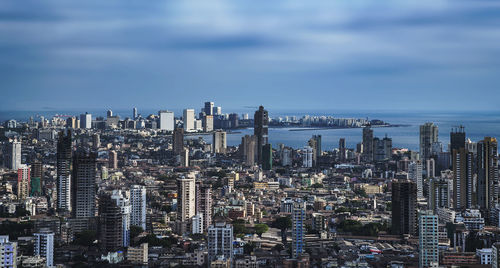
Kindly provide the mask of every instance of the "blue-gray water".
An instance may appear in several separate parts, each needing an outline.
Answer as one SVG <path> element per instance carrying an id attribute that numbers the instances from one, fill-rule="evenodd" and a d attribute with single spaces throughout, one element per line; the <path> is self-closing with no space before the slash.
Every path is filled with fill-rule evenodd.
<path id="1" fill-rule="evenodd" d="M 410 125 L 406 127 L 374 128 L 375 136 L 382 137 L 386 134 L 393 139 L 393 146 L 418 150 L 419 138 L 419 125 L 428 122 L 433 122 L 439 126 L 439 138 L 445 149 L 449 141 L 449 132 L 453 126 L 464 125 L 467 137 L 474 141 L 478 141 L 487 136 L 500 137 L 500 112 L 494 112 L 345 112 L 340 112 L 317 111 L 311 112 L 275 111 L 269 110 L 271 117 L 290 115 L 302 116 L 306 114 L 313 115 L 329 115 L 337 117 L 362 118 L 379 119 L 394 124 Z M 330 150 L 338 147 L 339 138 L 346 138 L 347 147 L 353 148 L 362 140 L 361 129 L 334 129 L 291 131 L 287 128 L 269 128 L 269 138 L 274 148 L 280 143 L 296 148 L 305 146 L 309 138 L 316 133 L 322 135 L 322 144 L 323 150 Z M 31 116 L 42 115 L 48 118 L 57 113 L 76 115 L 81 112 L 58 111 L 60 112 L 48 111 L 29 112 L 21 111 L 0 111 L 0 121 L 11 119 L 26 121 Z M 253 129 L 243 129 L 241 133 L 229 134 L 227 138 L 228 145 L 238 145 L 243 135 L 253 133 Z M 114 112 L 122 117 L 131 116 L 131 111 L 118 110 Z M 100 111 L 88 111 L 98 116 L 105 116 L 106 110 Z M 251 117 L 254 113 L 250 110 L 238 111 L 238 113 L 249 113 Z M 142 111 L 138 111 L 146 116 L 156 111 Z M 204 139 L 211 143 L 211 135 L 203 135 Z M 177 116 L 181 112 L 174 110 Z"/>

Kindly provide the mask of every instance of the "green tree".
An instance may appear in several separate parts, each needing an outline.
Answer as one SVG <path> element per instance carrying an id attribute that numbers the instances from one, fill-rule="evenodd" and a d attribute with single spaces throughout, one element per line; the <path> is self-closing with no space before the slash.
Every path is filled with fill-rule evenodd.
<path id="1" fill-rule="evenodd" d="M 249 255 L 253 252 L 256 247 L 255 243 L 251 242 L 245 244 L 243 250 L 245 255 Z"/>
<path id="2" fill-rule="evenodd" d="M 256 224 L 254 227 L 256 234 L 258 234 L 260 238 L 261 237 L 263 233 L 267 232 L 269 229 L 269 228 L 267 224 Z"/>
<path id="3" fill-rule="evenodd" d="M 130 228 L 130 239 L 133 240 L 135 238 L 144 231 L 140 226 L 131 225 Z"/>

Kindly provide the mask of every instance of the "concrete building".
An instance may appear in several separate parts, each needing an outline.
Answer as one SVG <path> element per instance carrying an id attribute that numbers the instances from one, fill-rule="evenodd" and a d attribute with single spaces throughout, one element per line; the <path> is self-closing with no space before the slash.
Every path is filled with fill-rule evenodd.
<path id="1" fill-rule="evenodd" d="M 220 154 L 225 154 L 226 152 L 227 145 L 226 140 L 226 132 L 221 130 L 218 130 L 213 133 L 212 151 L 215 153 Z"/>
<path id="2" fill-rule="evenodd" d="M 47 267 L 53 267 L 54 265 L 54 233 L 49 231 L 43 231 L 45 232 L 34 233 L 35 239 L 36 237 L 34 248 L 34 255 L 37 255 L 45 258 Z"/>
<path id="3" fill-rule="evenodd" d="M 88 113 L 85 113 L 80 115 L 80 127 L 86 129 L 91 129 L 92 127 L 92 115 Z"/>
<path id="4" fill-rule="evenodd" d="M 130 200 L 125 192 L 123 192 L 120 190 L 113 190 L 113 192 L 111 198 L 115 200 L 118 207 L 120 207 L 122 216 L 122 233 L 123 247 L 128 247 L 130 244 L 130 221 L 131 209 Z"/>
<path id="5" fill-rule="evenodd" d="M 438 216 L 433 214 L 432 211 L 422 211 L 419 216 L 419 267 L 437 267 L 439 262 L 439 249 L 438 220 Z"/>
<path id="6" fill-rule="evenodd" d="M 309 146 L 305 146 L 303 149 L 302 154 L 302 166 L 306 168 L 311 168 L 313 165 L 313 148 Z"/>
<path id="7" fill-rule="evenodd" d="M 21 142 L 16 140 L 12 140 L 14 141 L 10 141 L 6 146 L 6 149 L 4 155 L 4 166 L 12 170 L 16 171 L 20 168 L 21 164 Z"/>
<path id="8" fill-rule="evenodd" d="M 71 130 L 67 129 L 60 132 L 58 137 L 57 148 L 57 188 L 57 210 L 62 211 L 70 212 L 72 207 L 71 202 L 71 176 L 72 154 L 72 137 Z"/>
<path id="9" fill-rule="evenodd" d="M 0 267 L 5 268 L 16 268 L 18 263 L 17 262 L 18 257 L 17 253 L 18 245 L 17 247 L 17 242 L 10 242 L 9 240 L 9 236 L 7 235 L 1 235 L 0 238 Z"/>
<path id="10" fill-rule="evenodd" d="M 433 143 L 438 142 L 438 127 L 432 123 L 428 122 L 423 125 L 420 126 L 420 151 L 421 159 L 424 161 L 430 158 L 431 157 L 432 145 Z"/>
<path id="11" fill-rule="evenodd" d="M 18 199 L 25 199 L 30 196 L 30 187 L 31 183 L 30 176 L 31 175 L 30 166 L 23 164 L 21 165 L 20 165 L 17 171 L 18 175 L 17 183 L 17 195 Z"/>
<path id="12" fill-rule="evenodd" d="M 292 258 L 298 258 L 301 254 L 305 253 L 305 243 L 306 227 L 305 229 L 306 223 L 306 204 L 300 199 L 294 200 L 292 211 Z"/>
<path id="13" fill-rule="evenodd" d="M 183 113 L 184 131 L 188 132 L 196 130 L 195 129 L 194 123 L 195 119 L 195 110 L 193 109 L 184 109 Z"/>
<path id="14" fill-rule="evenodd" d="M 255 165 L 256 156 L 257 152 L 257 139 L 255 135 L 244 135 L 246 136 L 242 137 L 242 142 L 240 146 L 240 150 L 244 164 L 248 166 L 252 166 Z"/>
<path id="15" fill-rule="evenodd" d="M 394 234 L 402 235 L 403 234 L 417 235 L 417 216 L 416 212 L 417 206 L 417 186 L 414 182 L 406 180 L 407 181 L 392 181 L 392 230 Z"/>
<path id="16" fill-rule="evenodd" d="M 71 182 L 72 212 L 75 218 L 88 218 L 95 217 L 96 211 L 96 198 L 97 190 L 96 186 L 97 172 L 97 154 L 94 152 L 87 152 L 82 149 L 75 153 L 73 159 L 73 174 Z"/>
<path id="17" fill-rule="evenodd" d="M 127 252 L 127 259 L 130 263 L 140 265 L 147 265 L 148 263 L 148 243 L 143 243 L 137 247 L 128 247 Z"/>
<path id="18" fill-rule="evenodd" d="M 170 111 L 165 110 L 161 110 L 158 112 L 159 120 L 159 129 L 162 130 L 169 131 L 173 131 L 175 126 L 174 113 Z"/>
<path id="19" fill-rule="evenodd" d="M 411 162 L 408 167 L 408 178 L 412 181 L 416 183 L 417 187 L 417 198 L 419 199 L 423 199 L 424 197 L 423 186 L 424 188 L 423 174 L 422 176 L 423 170 L 423 166 L 421 160 L 416 160 L 418 161 Z"/>
<path id="20" fill-rule="evenodd" d="M 139 185 L 133 185 L 130 190 L 130 201 L 131 207 L 130 224 L 132 225 L 141 227 L 144 230 L 146 230 L 146 187 Z"/>
<path id="21" fill-rule="evenodd" d="M 233 226 L 224 222 L 218 222 L 208 228 L 208 239 L 207 243 L 208 251 L 208 256 L 209 262 L 215 261 L 218 257 L 222 257 L 230 261 L 233 257 Z"/>

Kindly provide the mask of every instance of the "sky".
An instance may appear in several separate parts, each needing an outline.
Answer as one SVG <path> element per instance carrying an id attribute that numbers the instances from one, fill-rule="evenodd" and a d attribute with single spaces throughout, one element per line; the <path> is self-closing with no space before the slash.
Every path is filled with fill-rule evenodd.
<path id="1" fill-rule="evenodd" d="M 212 0 L 208 1 L 110 0 L 69 1 L 65 0 L 1 0 L 0 5 L 0 110 L 115 109 L 141 108 L 160 109 L 200 108 L 204 101 L 211 100 L 226 110 L 262 105 L 269 109 L 376 110 L 498 110 L 500 70 L 500 0 L 441 0 L 397 1 L 322 0 L 312 1 L 278 0 L 268 1 Z"/>

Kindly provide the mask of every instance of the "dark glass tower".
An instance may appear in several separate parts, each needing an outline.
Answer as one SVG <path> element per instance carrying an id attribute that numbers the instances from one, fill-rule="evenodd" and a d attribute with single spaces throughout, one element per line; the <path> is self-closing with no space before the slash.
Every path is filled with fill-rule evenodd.
<path id="1" fill-rule="evenodd" d="M 411 181 L 408 180 L 404 181 L 392 181 L 392 230 L 394 234 L 400 235 L 404 234 L 417 235 L 417 214 L 416 210 L 417 206 L 417 184 Z"/>
<path id="2" fill-rule="evenodd" d="M 268 144 L 268 126 L 269 122 L 268 111 L 264 109 L 263 105 L 258 108 L 260 109 L 255 112 L 254 117 L 254 134 L 257 138 L 257 162 L 260 164 L 264 163 L 263 162 L 263 146 L 267 144 Z"/>
<path id="3" fill-rule="evenodd" d="M 450 133 L 450 146 L 449 151 L 453 153 L 453 150 L 458 150 L 461 148 L 465 148 L 465 146 L 466 134 L 463 126 L 459 126 L 458 128 L 454 128 Z"/>
<path id="4" fill-rule="evenodd" d="M 95 216 L 96 206 L 96 193 L 97 161 L 96 163 L 97 154 L 93 152 L 87 152 L 83 150 L 78 150 L 73 157 L 73 173 L 71 185 L 72 190 L 71 192 L 73 209 L 72 210 L 73 215 L 77 218 L 90 218 Z"/>

